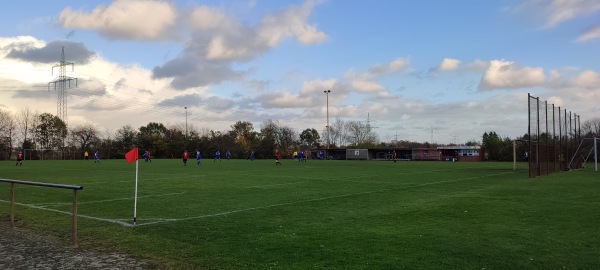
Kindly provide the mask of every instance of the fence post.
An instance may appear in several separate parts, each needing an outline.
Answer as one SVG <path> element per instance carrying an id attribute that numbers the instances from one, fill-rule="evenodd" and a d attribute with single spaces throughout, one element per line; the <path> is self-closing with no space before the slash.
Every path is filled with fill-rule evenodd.
<path id="1" fill-rule="evenodd" d="M 10 218 L 10 222 L 11 228 L 13 228 L 15 227 L 14 220 L 14 213 L 15 195 L 15 184 L 13 183 L 11 183 L 11 203 Z"/>
<path id="2" fill-rule="evenodd" d="M 73 189 L 73 241 L 73 248 L 78 248 L 78 244 L 77 229 L 78 231 L 77 224 L 77 189 Z"/>

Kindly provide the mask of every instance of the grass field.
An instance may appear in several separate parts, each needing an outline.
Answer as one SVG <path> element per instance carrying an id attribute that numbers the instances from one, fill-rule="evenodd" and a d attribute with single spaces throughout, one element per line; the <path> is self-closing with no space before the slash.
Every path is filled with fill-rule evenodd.
<path id="1" fill-rule="evenodd" d="M 199 168 L 192 159 L 186 168 L 180 160 L 155 160 L 151 163 L 140 162 L 137 225 L 133 228 L 135 165 L 121 160 L 108 160 L 96 165 L 91 161 L 26 161 L 22 167 L 15 167 L 13 162 L 0 162 L 0 178 L 80 185 L 85 187 L 79 194 L 79 244 L 81 248 L 95 248 L 125 252 L 153 260 L 162 268 L 179 269 L 447 269 L 600 269 L 600 175 L 590 169 L 561 173 L 534 179 L 528 179 L 525 164 L 519 164 L 518 171 L 513 172 L 511 163 L 410 162 L 356 161 L 309 161 L 305 164 L 283 159 L 283 166 L 275 166 L 274 160 L 236 160 L 217 162 L 205 159 Z M 70 216 L 48 209 L 71 212 L 72 191 L 28 186 L 17 186 L 17 226 L 64 238 L 65 246 L 70 243 Z M 8 222 L 9 184 L 0 183 L 0 222 Z"/>

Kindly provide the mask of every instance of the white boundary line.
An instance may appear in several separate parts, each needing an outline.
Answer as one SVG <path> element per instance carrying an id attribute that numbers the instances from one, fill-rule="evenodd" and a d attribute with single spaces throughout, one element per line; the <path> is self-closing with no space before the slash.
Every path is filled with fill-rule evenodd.
<path id="1" fill-rule="evenodd" d="M 293 202 L 276 204 L 266 206 L 262 206 L 235 210 L 212 214 L 183 218 L 177 218 L 160 220 L 136 225 L 139 226 L 143 226 L 156 224 L 161 223 L 170 222 L 185 221 L 190 220 L 207 218 L 219 216 L 224 216 L 230 214 L 249 211 L 266 209 L 271 208 L 290 205 L 334 199 L 348 197 L 352 196 L 369 194 L 403 189 L 423 186 L 447 183 L 483 178 L 491 176 L 495 176 L 507 174 L 513 174 L 514 172 L 509 172 L 480 176 L 450 180 L 441 181 L 410 185 L 405 186 L 396 188 L 389 188 L 363 192 L 346 194 L 312 199 Z"/>
<path id="2" fill-rule="evenodd" d="M 90 216 L 78 214 L 77 216 L 83 218 L 106 222 L 113 223 L 127 227 L 133 227 L 133 224 L 128 223 L 117 220 L 104 218 L 101 218 Z M 24 206 L 35 209 L 44 210 L 64 214 L 71 216 L 74 214 L 71 212 L 48 208 L 34 205 L 15 202 L 16 205 Z M 1 202 L 5 202 L 10 203 L 9 201 L 1 200 L 0 201 Z"/>
<path id="3" fill-rule="evenodd" d="M 88 201 L 82 202 L 78 202 L 78 205 L 84 204 L 99 203 L 127 200 L 132 200 L 135 198 L 133 197 L 128 197 L 126 198 L 108 199 L 104 200 Z M 169 196 L 185 194 L 187 192 L 180 192 L 178 193 L 170 193 L 155 195 L 138 196 L 138 198 L 158 197 Z M 45 208 L 51 206 L 68 205 L 72 205 L 72 201 L 68 203 L 61 203 L 37 204 L 32 204 L 30 205 Z"/>
<path id="4" fill-rule="evenodd" d="M 212 214 L 183 218 L 167 218 L 163 219 L 157 218 L 139 219 L 139 221 L 146 220 L 155 220 L 155 221 L 144 223 L 139 223 L 136 225 L 122 221 L 128 219 L 115 219 L 101 218 L 78 214 L 78 217 L 107 222 L 129 227 L 152 225 L 162 223 L 184 221 L 207 218 L 221 216 L 225 216 L 229 214 L 267 209 L 277 207 L 306 203 L 355 196 L 404 189 L 432 185 L 456 182 L 477 179 L 494 176 L 509 174 L 515 174 L 512 170 L 511 172 L 508 172 L 479 176 L 449 180 L 402 186 L 403 187 L 381 189 L 372 191 L 345 194 L 333 196 L 312 199 L 292 202 L 269 205 L 235 210 Z M 35 205 L 19 203 L 15 203 L 15 204 L 41 210 L 46 210 L 68 215 L 72 215 L 72 212 L 58 210 Z M 11 203 L 1 199 L 0 202 Z"/>

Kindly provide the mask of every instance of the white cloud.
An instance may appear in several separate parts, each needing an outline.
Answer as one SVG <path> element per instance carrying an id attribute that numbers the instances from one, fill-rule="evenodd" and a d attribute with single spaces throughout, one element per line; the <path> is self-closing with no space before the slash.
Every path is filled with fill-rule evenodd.
<path id="1" fill-rule="evenodd" d="M 323 91 L 328 90 L 337 90 L 336 87 L 336 83 L 337 83 L 336 79 L 331 78 L 333 79 L 322 80 L 318 80 L 304 81 L 302 89 L 299 95 L 304 97 L 307 96 L 311 97 L 320 95 L 324 95 Z"/>
<path id="2" fill-rule="evenodd" d="M 410 60 L 405 58 L 399 58 L 393 60 L 388 63 L 375 65 L 367 70 L 369 71 L 362 73 L 358 73 L 353 70 L 348 71 L 344 76 L 346 81 L 352 89 L 362 93 L 368 93 L 375 97 L 390 97 L 392 96 L 388 91 L 385 86 L 377 81 L 382 78 L 400 73 L 405 73 L 412 72 L 412 69 Z"/>
<path id="3" fill-rule="evenodd" d="M 594 13 L 600 9 L 600 1 L 594 0 L 551 0 L 551 3 L 548 3 L 545 7 L 547 14 L 547 20 L 546 27 L 553 27 L 566 21 L 574 19 L 578 17 L 588 16 Z"/>
<path id="4" fill-rule="evenodd" d="M 600 74 L 597 72 L 590 70 L 586 70 L 581 73 L 572 80 L 568 85 L 570 85 L 576 87 L 590 89 L 600 89 Z"/>
<path id="5" fill-rule="evenodd" d="M 552 104 L 557 107 L 562 106 L 564 106 L 565 102 L 564 102 L 563 98 L 556 96 L 551 96 L 546 99 L 548 103 L 548 104 Z"/>
<path id="6" fill-rule="evenodd" d="M 460 60 L 456 59 L 448 58 L 444 58 L 442 62 L 437 68 L 437 70 L 442 71 L 449 71 L 458 69 L 459 65 L 461 62 Z"/>
<path id="7" fill-rule="evenodd" d="M 547 86 L 555 91 L 559 91 L 563 89 L 600 89 L 600 73 L 592 70 L 586 70 L 576 74 L 562 74 L 558 71 L 554 70 L 551 73 L 551 77 L 548 82 Z"/>
<path id="8" fill-rule="evenodd" d="M 364 77 L 372 78 L 374 77 L 383 76 L 391 74 L 398 72 L 408 72 L 412 71 L 411 65 L 411 61 L 406 58 L 397 58 L 390 62 L 391 63 L 376 65 L 371 67 L 367 73 L 363 74 Z"/>
<path id="9" fill-rule="evenodd" d="M 502 60 L 493 60 L 481 78 L 478 88 L 481 90 L 506 89 L 514 89 L 540 86 L 545 83 L 545 76 L 542 68 L 522 67 L 513 62 Z"/>
<path id="10" fill-rule="evenodd" d="M 487 70 L 490 65 L 490 63 L 485 61 L 479 60 L 481 59 L 477 59 L 467 65 L 467 69 L 471 71 L 482 71 Z"/>
<path id="11" fill-rule="evenodd" d="M 267 15 L 255 26 L 244 24 L 231 15 L 219 9 L 203 6 L 194 8 L 187 23 L 193 31 L 189 33 L 191 38 L 186 44 L 184 49 L 178 57 L 154 69 L 153 74 L 155 78 L 173 78 L 172 86 L 178 89 L 185 89 L 189 87 L 217 84 L 229 80 L 240 80 L 246 77 L 245 71 L 233 70 L 234 63 L 250 61 L 272 49 L 288 38 L 294 38 L 303 44 L 311 44 L 325 41 L 327 37 L 325 33 L 318 31 L 316 25 L 309 24 L 308 20 L 318 1 L 308 0 L 300 5 L 291 5 L 279 12 Z"/>
<path id="12" fill-rule="evenodd" d="M 241 26 L 234 18 L 228 15 L 223 11 L 219 9 L 206 6 L 199 6 L 194 9 L 190 15 L 189 22 L 192 27 L 199 30 L 212 30 L 217 29 L 224 30 L 228 28 L 233 28 L 237 29 Z"/>
<path id="13" fill-rule="evenodd" d="M 259 25 L 254 27 L 242 24 L 231 16 L 218 9 L 202 6 L 195 9 L 192 13 L 190 21 L 193 28 L 204 31 L 200 36 L 196 36 L 195 40 L 209 39 L 206 50 L 206 58 L 212 60 L 228 60 L 251 59 L 264 52 L 279 45 L 284 39 L 292 37 L 305 45 L 324 42 L 327 38 L 326 34 L 318 30 L 316 25 L 312 25 L 307 22 L 317 2 L 309 0 L 298 6 L 292 5 L 280 12 L 265 16 Z"/>
<path id="14" fill-rule="evenodd" d="M 361 92 L 372 92 L 377 93 L 381 91 L 385 91 L 385 87 L 384 87 L 380 84 L 379 83 L 368 80 L 362 79 L 355 79 L 351 81 L 351 83 L 352 87 Z"/>
<path id="15" fill-rule="evenodd" d="M 294 37 L 304 44 L 310 44 L 324 42 L 327 38 L 326 34 L 317 30 L 317 26 L 309 24 L 306 21 L 311 14 L 314 7 L 317 5 L 318 1 L 311 0 L 307 0 L 301 6 L 292 5 L 282 12 L 280 13 L 267 16 L 263 19 L 257 33 L 259 42 L 266 44 L 271 47 L 274 47 L 287 37 Z"/>
<path id="16" fill-rule="evenodd" d="M 104 36 L 111 39 L 142 40 L 164 40 L 172 37 L 169 30 L 175 25 L 177 16 L 176 8 L 168 2 L 163 1 L 143 0 L 119 0 L 113 2 L 108 6 L 100 5 L 90 12 L 82 11 L 76 11 L 68 7 L 62 11 L 59 17 L 59 21 L 65 28 L 76 28 L 90 30 L 95 30 Z"/>
<path id="17" fill-rule="evenodd" d="M 265 108 L 306 108 L 312 106 L 312 98 L 307 96 L 303 97 L 299 96 L 288 91 L 276 92 L 278 93 L 268 94 L 262 95 L 258 97 L 258 100 L 262 100 L 262 106 Z"/>
<path id="18" fill-rule="evenodd" d="M 577 40 L 579 42 L 583 42 L 588 41 L 594 39 L 600 38 L 600 25 L 593 27 L 583 33 Z"/>

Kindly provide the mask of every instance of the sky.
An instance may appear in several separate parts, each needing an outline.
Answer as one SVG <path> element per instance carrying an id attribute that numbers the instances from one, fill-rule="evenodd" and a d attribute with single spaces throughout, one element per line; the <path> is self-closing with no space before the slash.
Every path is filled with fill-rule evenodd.
<path id="1" fill-rule="evenodd" d="M 528 93 L 581 116 L 581 122 L 600 116 L 600 0 L 508 0 L 490 1 L 468 0 L 443 1 L 426 0 L 418 1 L 298 0 L 262 1 L 258 0 L 212 1 L 188 0 L 154 1 L 145 0 L 79 1 L 70 0 L 44 1 L 23 0 L 12 2 L 0 11 L 0 108 L 17 114 L 23 108 L 57 115 L 57 92 L 49 82 L 58 79 L 62 48 L 67 64 L 66 76 L 77 79 L 77 85 L 67 89 L 68 126 L 93 124 L 100 130 L 114 132 L 126 124 L 138 128 L 152 122 L 181 126 L 187 121 L 189 128 L 228 131 L 238 121 L 251 122 L 257 132 L 265 120 L 275 120 L 300 132 L 310 127 L 322 132 L 336 120 L 368 122 L 381 141 L 404 140 L 445 144 L 481 140 L 483 133 L 493 131 L 503 137 L 515 138 L 528 132 Z"/>

